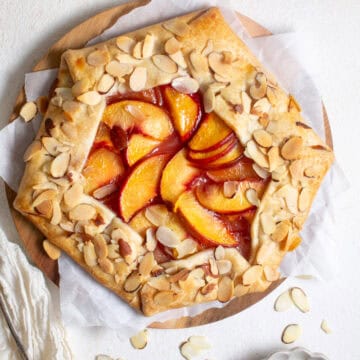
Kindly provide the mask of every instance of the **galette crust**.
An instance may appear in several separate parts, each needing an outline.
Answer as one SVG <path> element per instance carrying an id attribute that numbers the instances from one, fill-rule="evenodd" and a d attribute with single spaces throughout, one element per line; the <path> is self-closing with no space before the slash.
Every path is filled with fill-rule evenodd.
<path id="1" fill-rule="evenodd" d="M 306 219 L 314 197 L 333 160 L 333 152 L 307 125 L 300 114 L 301 110 L 294 99 L 284 92 L 227 24 L 216 7 L 208 10 L 193 13 L 142 29 L 88 48 L 67 51 L 63 54 L 58 77 L 58 84 L 36 138 L 26 154 L 26 169 L 14 204 L 15 208 L 36 225 L 51 242 L 63 250 L 98 281 L 117 294 L 135 308 L 148 315 L 174 308 L 215 300 L 226 302 L 233 297 L 264 290 L 279 277 L 278 267 L 286 252 L 294 249 L 301 241 L 299 233 Z M 207 249 L 184 258 L 159 265 L 145 245 L 144 239 L 100 202 L 83 193 L 81 173 L 94 139 L 106 105 L 106 96 L 116 91 L 129 89 L 137 91 L 168 83 L 179 77 L 190 77 L 196 80 L 186 84 L 200 88 L 206 112 L 215 111 L 234 131 L 245 150 L 245 154 L 255 162 L 255 169 L 260 176 L 271 176 L 271 180 L 261 201 L 251 227 L 251 256 L 248 262 L 235 248 Z M 219 275 L 219 268 L 229 270 Z"/>

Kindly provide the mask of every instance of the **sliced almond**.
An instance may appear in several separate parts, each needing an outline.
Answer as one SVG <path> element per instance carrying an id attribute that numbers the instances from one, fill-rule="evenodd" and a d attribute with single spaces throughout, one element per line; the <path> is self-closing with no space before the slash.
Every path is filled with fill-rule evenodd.
<path id="1" fill-rule="evenodd" d="M 214 258 L 210 258 L 209 260 L 210 270 L 211 274 L 215 276 L 218 276 L 219 272 L 217 265 L 217 264 Z"/>
<path id="2" fill-rule="evenodd" d="M 37 196 L 33 202 L 33 206 L 36 207 L 40 204 L 45 201 L 51 201 L 56 198 L 57 194 L 57 191 L 53 189 L 49 189 L 42 192 Z"/>
<path id="3" fill-rule="evenodd" d="M 198 247 L 197 248 L 197 243 L 195 240 L 188 238 L 189 239 L 184 239 L 184 240 L 180 242 L 178 246 L 176 246 L 176 258 L 180 259 L 196 252 Z"/>
<path id="4" fill-rule="evenodd" d="M 93 192 L 93 197 L 96 199 L 102 199 L 113 193 L 117 190 L 117 188 L 116 184 L 112 183 L 105 185 L 97 189 Z"/>
<path id="5" fill-rule="evenodd" d="M 257 207 L 259 207 L 260 203 L 260 201 L 258 197 L 258 195 L 255 189 L 251 188 L 247 190 L 246 191 L 245 196 L 246 194 L 246 199 L 247 199 L 249 203 Z"/>
<path id="6" fill-rule="evenodd" d="M 322 173 L 324 169 L 323 165 L 319 164 L 317 164 L 306 168 L 304 171 L 305 176 L 311 178 L 315 178 L 319 177 Z"/>
<path id="7" fill-rule="evenodd" d="M 290 295 L 292 300 L 297 308 L 301 311 L 305 313 L 310 311 L 310 306 L 309 301 L 307 296 L 303 290 L 297 287 L 295 287 L 290 290 Z"/>
<path id="8" fill-rule="evenodd" d="M 239 182 L 235 181 L 225 181 L 223 185 L 223 193 L 226 198 L 233 198 L 234 196 L 237 192 L 239 188 Z"/>
<path id="9" fill-rule="evenodd" d="M 209 70 L 208 61 L 206 57 L 202 55 L 197 51 L 196 50 L 190 53 L 190 61 L 195 73 L 200 74 L 200 75 L 208 72 Z"/>
<path id="10" fill-rule="evenodd" d="M 104 74 L 100 79 L 97 85 L 97 91 L 100 93 L 104 94 L 108 92 L 113 86 L 115 82 L 115 80 L 112 76 L 108 74 Z"/>
<path id="11" fill-rule="evenodd" d="M 164 226 L 160 226 L 157 230 L 156 233 L 156 237 L 159 242 L 163 245 L 168 247 L 173 248 L 177 247 L 180 243 L 180 239 L 176 236 L 175 232 L 170 229 L 169 228 Z"/>
<path id="12" fill-rule="evenodd" d="M 280 312 L 286 311 L 292 307 L 293 306 L 293 302 L 291 298 L 289 290 L 286 291 L 279 295 L 275 302 L 274 307 L 275 311 Z"/>
<path id="13" fill-rule="evenodd" d="M 132 49 L 135 44 L 135 40 L 126 36 L 118 36 L 116 40 L 116 44 L 120 50 L 121 50 L 127 53 L 131 52 Z"/>
<path id="14" fill-rule="evenodd" d="M 222 52 L 223 56 L 223 62 L 226 64 L 231 64 L 233 62 L 234 58 L 234 54 L 230 51 L 224 51 Z"/>
<path id="15" fill-rule="evenodd" d="M 50 200 L 46 200 L 36 205 L 38 206 L 35 206 L 36 211 L 49 220 L 52 216 L 53 202 Z"/>
<path id="16" fill-rule="evenodd" d="M 119 61 L 113 60 L 106 65 L 106 72 L 112 76 L 119 79 L 126 75 L 130 74 L 133 70 L 133 65 L 125 63 L 120 63 Z"/>
<path id="17" fill-rule="evenodd" d="M 124 284 L 124 290 L 131 293 L 136 291 L 140 289 L 142 282 L 142 278 L 140 274 L 138 272 L 134 271 L 128 276 Z"/>
<path id="18" fill-rule="evenodd" d="M 163 307 L 167 307 L 175 301 L 176 295 L 171 291 L 161 291 L 154 296 L 154 303 L 159 306 Z"/>
<path id="19" fill-rule="evenodd" d="M 252 113 L 257 115 L 262 116 L 265 114 L 268 114 L 271 108 L 271 105 L 267 98 L 264 98 L 257 100 L 254 104 L 251 111 Z"/>
<path id="20" fill-rule="evenodd" d="M 263 242 L 257 252 L 256 257 L 257 263 L 263 265 L 270 263 L 272 259 L 273 255 L 276 251 L 278 245 L 275 243 L 271 241 L 266 241 L 268 242 Z"/>
<path id="21" fill-rule="evenodd" d="M 227 274 L 231 271 L 232 267 L 232 265 L 231 261 L 224 259 L 222 260 L 217 260 L 216 262 L 219 274 L 222 275 Z"/>
<path id="22" fill-rule="evenodd" d="M 58 225 L 60 222 L 62 218 L 62 213 L 59 202 L 54 200 L 53 199 L 52 206 L 53 209 L 52 213 L 52 217 L 50 221 L 51 224 L 54 225 Z"/>
<path id="23" fill-rule="evenodd" d="M 183 357 L 188 360 L 192 360 L 193 358 L 198 356 L 200 353 L 200 352 L 194 345 L 189 342 L 185 342 L 181 345 L 180 350 L 180 351 Z"/>
<path id="24" fill-rule="evenodd" d="M 34 140 L 27 149 L 24 154 L 24 161 L 28 161 L 32 159 L 34 156 L 40 152 L 42 148 L 42 143 L 38 140 Z"/>
<path id="25" fill-rule="evenodd" d="M 178 51 L 174 53 L 169 55 L 169 56 L 180 68 L 185 69 L 187 68 L 187 64 L 183 54 L 181 50 Z"/>
<path id="26" fill-rule="evenodd" d="M 108 255 L 108 249 L 107 244 L 105 239 L 102 235 L 98 234 L 96 235 L 95 235 L 92 241 L 93 241 L 95 247 L 95 251 L 99 259 L 103 259 L 107 257 Z"/>
<path id="27" fill-rule="evenodd" d="M 265 74 L 261 73 L 258 73 L 255 78 L 255 82 L 254 84 L 250 86 L 250 95 L 253 99 L 257 99 L 257 100 L 262 98 L 266 95 L 267 89 L 267 82 Z"/>
<path id="28" fill-rule="evenodd" d="M 144 89 L 146 84 L 147 78 L 147 69 L 144 67 L 136 67 L 132 74 L 131 75 L 129 81 L 129 85 L 132 91 L 140 91 Z"/>
<path id="29" fill-rule="evenodd" d="M 328 324 L 326 320 L 325 319 L 323 320 L 322 321 L 320 326 L 323 331 L 327 334 L 331 334 L 332 332 L 332 331 Z"/>
<path id="30" fill-rule="evenodd" d="M 253 159 L 259 166 L 264 168 L 268 168 L 269 164 L 269 162 L 267 156 L 263 154 L 256 144 L 253 140 L 249 140 L 246 146 L 246 150 L 245 151 L 247 156 Z"/>
<path id="31" fill-rule="evenodd" d="M 271 214 L 267 212 L 264 212 L 260 214 L 260 222 L 263 232 L 269 235 L 273 233 L 275 231 L 276 225 L 275 220 Z"/>
<path id="32" fill-rule="evenodd" d="M 44 249 L 46 253 L 52 260 L 56 260 L 60 257 L 61 253 L 61 251 L 58 247 L 51 243 L 47 240 L 44 240 L 42 244 Z"/>
<path id="33" fill-rule="evenodd" d="M 142 59 L 142 52 L 143 44 L 144 42 L 142 41 L 140 41 L 136 43 L 133 49 L 133 50 L 132 54 L 134 58 L 138 59 Z"/>
<path id="34" fill-rule="evenodd" d="M 174 37 L 171 37 L 171 38 L 167 40 L 164 46 L 165 52 L 170 55 L 175 53 L 179 51 L 181 49 L 181 45 L 179 41 Z"/>
<path id="35" fill-rule="evenodd" d="M 45 182 L 33 186 L 32 188 L 35 190 L 46 190 L 50 189 L 57 190 L 57 185 L 51 182 Z"/>
<path id="36" fill-rule="evenodd" d="M 224 247 L 220 246 L 218 246 L 215 250 L 214 255 L 216 260 L 220 260 L 224 259 L 225 255 L 225 251 Z"/>
<path id="37" fill-rule="evenodd" d="M 280 277 L 280 273 L 277 268 L 272 266 L 266 265 L 264 267 L 264 273 L 266 280 L 267 280 L 272 282 L 278 280 Z"/>
<path id="38" fill-rule="evenodd" d="M 59 141 L 52 137 L 45 136 L 41 138 L 41 141 L 43 145 L 46 150 L 50 155 L 55 156 L 59 153 L 58 148 L 61 144 Z"/>
<path id="39" fill-rule="evenodd" d="M 253 164 L 253 166 L 252 166 L 254 170 L 257 174 L 257 175 L 263 179 L 267 179 L 269 176 L 269 172 L 265 169 L 261 167 L 257 164 Z"/>
<path id="40" fill-rule="evenodd" d="M 261 278 L 263 271 L 263 267 L 260 265 L 254 265 L 247 269 L 242 276 L 243 285 L 250 285 L 256 282 Z"/>
<path id="41" fill-rule="evenodd" d="M 70 187 L 64 194 L 64 203 L 71 208 L 72 208 L 80 203 L 82 198 L 83 192 L 83 187 L 80 183 L 76 183 Z"/>
<path id="42" fill-rule="evenodd" d="M 191 94 L 197 92 L 199 89 L 199 85 L 198 81 L 190 77 L 186 76 L 184 77 L 180 77 L 173 79 L 171 84 L 173 88 L 179 92 L 186 94 Z"/>
<path id="43" fill-rule="evenodd" d="M 93 267 L 97 265 L 97 258 L 94 245 L 91 241 L 87 241 L 84 245 L 83 249 L 84 259 L 85 262 L 88 266 Z"/>
<path id="44" fill-rule="evenodd" d="M 260 129 L 259 130 L 255 130 L 253 133 L 253 136 L 256 142 L 261 146 L 266 148 L 271 146 L 272 144 L 272 136 L 267 131 Z"/>
<path id="45" fill-rule="evenodd" d="M 284 240 L 288 234 L 290 229 L 290 222 L 286 220 L 287 221 L 283 221 L 277 224 L 274 231 L 272 232 L 271 236 L 272 240 L 277 241 L 275 242 L 280 242 Z"/>
<path id="46" fill-rule="evenodd" d="M 244 110 L 246 113 L 250 113 L 252 100 L 248 94 L 244 91 L 242 91 L 241 94 L 242 105 Z"/>
<path id="47" fill-rule="evenodd" d="M 90 106 L 94 106 L 100 103 L 102 99 L 101 95 L 96 91 L 89 91 L 77 97 L 78 100 L 83 103 Z"/>
<path id="48" fill-rule="evenodd" d="M 85 93 L 90 89 L 91 85 L 91 83 L 89 79 L 87 78 L 83 78 L 75 83 L 71 88 L 72 94 L 75 97 L 77 97 Z M 71 100 L 73 99 L 68 99 Z"/>
<path id="49" fill-rule="evenodd" d="M 23 119 L 26 122 L 28 122 L 32 120 L 36 115 L 37 111 L 37 107 L 35 103 L 33 102 L 27 102 L 22 106 L 19 114 Z"/>
<path id="50" fill-rule="evenodd" d="M 96 213 L 96 209 L 92 206 L 88 204 L 80 204 L 70 210 L 69 214 L 69 218 L 72 220 L 77 221 L 86 221 L 95 218 Z"/>
<path id="51" fill-rule="evenodd" d="M 298 210 L 298 192 L 297 188 L 294 187 L 289 184 L 287 184 L 280 188 L 276 193 L 276 195 L 277 195 L 284 198 L 287 206 L 291 213 L 296 214 L 297 214 Z"/>
<path id="52" fill-rule="evenodd" d="M 104 49 L 100 50 L 96 50 L 90 53 L 87 57 L 87 63 L 92 66 L 102 66 L 106 64 L 109 61 L 110 57 L 108 51 Z"/>
<path id="53" fill-rule="evenodd" d="M 51 163 L 50 168 L 50 174 L 55 178 L 59 178 L 65 175 L 65 174 L 68 169 L 69 164 L 70 160 L 70 154 L 66 152 L 59 154 Z"/>
<path id="54" fill-rule="evenodd" d="M 284 330 L 282 336 L 282 342 L 286 344 L 290 344 L 295 342 L 295 341 L 299 339 L 302 334 L 302 330 L 299 324 L 289 324 Z"/>
<path id="55" fill-rule="evenodd" d="M 142 53 L 143 58 L 148 58 L 152 56 L 153 54 L 155 42 L 155 36 L 152 34 L 147 34 L 144 39 Z"/>
<path id="56" fill-rule="evenodd" d="M 167 30 L 178 36 L 184 36 L 188 33 L 190 29 L 189 25 L 185 22 L 184 21 L 180 21 L 177 19 L 173 20 L 171 20 L 164 23 L 162 26 Z"/>
<path id="57" fill-rule="evenodd" d="M 70 221 L 68 221 L 64 220 L 66 221 L 61 221 L 59 224 L 60 227 L 64 230 L 68 232 L 74 232 L 74 224 Z"/>
<path id="58" fill-rule="evenodd" d="M 156 264 L 154 257 L 154 253 L 153 252 L 149 252 L 145 254 L 141 261 L 139 265 L 139 272 L 141 276 L 145 277 L 145 278 L 149 276 L 152 270 Z"/>
<path id="59" fill-rule="evenodd" d="M 307 210 L 310 206 L 311 199 L 312 193 L 311 189 L 306 187 L 302 189 L 299 195 L 298 204 L 298 210 L 302 212 Z"/>
<path id="60" fill-rule="evenodd" d="M 152 59 L 153 62 L 157 68 L 164 72 L 172 74 L 177 72 L 178 70 L 177 64 L 170 58 L 166 55 L 159 54 L 153 56 Z"/>
<path id="61" fill-rule="evenodd" d="M 225 79 L 231 79 L 231 65 L 225 62 L 224 59 L 224 55 L 220 53 L 216 52 L 213 52 L 208 55 L 209 67 L 217 74 L 224 78 Z"/>
<path id="62" fill-rule="evenodd" d="M 202 350 L 207 350 L 211 348 L 211 346 L 208 340 L 205 336 L 198 336 L 200 335 L 194 336 L 194 335 L 190 337 L 189 336 L 188 342 L 189 342 L 196 348 L 201 351 Z"/>
<path id="63" fill-rule="evenodd" d="M 152 205 L 154 206 L 147 207 L 145 211 L 145 215 L 146 219 L 150 221 L 153 225 L 158 226 L 156 227 L 162 226 L 167 224 L 169 220 L 169 212 L 166 207 L 165 205 Z"/>
<path id="64" fill-rule="evenodd" d="M 281 149 L 281 154 L 284 159 L 289 160 L 293 160 L 297 159 L 301 152 L 303 147 L 303 140 L 301 137 L 297 136 L 293 136 L 285 142 Z"/>
<path id="65" fill-rule="evenodd" d="M 160 291 L 165 291 L 170 290 L 170 284 L 168 280 L 168 279 L 163 276 L 157 276 L 159 277 L 151 278 L 149 279 L 147 283 L 147 284 Z"/>
<path id="66" fill-rule="evenodd" d="M 206 113 L 209 113 L 213 111 L 215 107 L 215 95 L 212 89 L 209 87 L 205 92 L 203 95 L 203 97 L 204 109 Z"/>
<path id="67" fill-rule="evenodd" d="M 155 237 L 155 234 L 154 229 L 150 228 L 149 227 L 146 231 L 146 245 L 145 245 L 147 250 L 150 251 L 154 251 L 157 245 L 157 241 Z"/>
<path id="68" fill-rule="evenodd" d="M 133 347 L 140 350 L 145 348 L 148 342 L 148 333 L 147 329 L 145 329 L 134 335 L 130 338 L 130 341 Z"/>
<path id="69" fill-rule="evenodd" d="M 99 258 L 98 261 L 99 267 L 100 265 L 101 270 L 110 275 L 114 273 L 115 269 L 113 262 L 107 258 Z"/>
<path id="70" fill-rule="evenodd" d="M 214 47 L 213 40 L 210 39 L 208 40 L 206 45 L 202 51 L 202 55 L 204 56 L 208 56 L 211 52 L 213 52 Z"/>
<path id="71" fill-rule="evenodd" d="M 218 286 L 218 300 L 221 302 L 227 302 L 233 297 L 234 293 L 234 286 L 233 282 L 231 278 L 227 276 L 225 276 L 220 279 Z"/>

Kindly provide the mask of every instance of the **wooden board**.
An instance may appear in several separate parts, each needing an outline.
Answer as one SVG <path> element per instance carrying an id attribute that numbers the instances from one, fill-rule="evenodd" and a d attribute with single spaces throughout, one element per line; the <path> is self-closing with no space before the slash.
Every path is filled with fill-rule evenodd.
<path id="1" fill-rule="evenodd" d="M 43 56 L 35 66 L 33 70 L 37 71 L 59 67 L 61 54 L 68 48 L 81 48 L 91 39 L 97 36 L 110 27 L 122 16 L 128 13 L 135 8 L 148 4 L 151 0 L 137 0 L 107 10 L 85 21 L 67 33 L 57 42 L 51 47 L 45 56 Z M 42 270 L 47 277 L 52 280 L 55 284 L 59 284 L 59 278 L 57 261 L 51 260 L 45 253 L 42 248 L 43 235 L 28 221 L 13 208 L 12 204 L 16 194 L 6 185 L 7 196 L 12 216 L 20 237 L 29 256 L 37 267 Z M 150 327 L 161 328 L 181 328 L 202 325 L 217 321 L 233 315 L 243 310 L 259 301 L 276 288 L 284 280 L 280 280 L 272 284 L 268 290 L 262 293 L 252 294 L 246 295 L 241 298 L 233 300 L 223 308 L 216 308 L 208 310 L 194 317 L 184 317 L 180 319 L 171 320 L 164 323 L 153 323 Z M 271 33 L 260 25 L 244 15 L 237 14 L 250 35 L 253 37 L 271 35 Z M 22 90 L 17 99 L 10 121 L 13 121 L 18 115 L 20 109 L 25 100 L 24 90 Z M 326 136 L 326 141 L 332 148 L 332 139 L 331 132 L 326 112 L 324 107 L 324 120 Z"/>

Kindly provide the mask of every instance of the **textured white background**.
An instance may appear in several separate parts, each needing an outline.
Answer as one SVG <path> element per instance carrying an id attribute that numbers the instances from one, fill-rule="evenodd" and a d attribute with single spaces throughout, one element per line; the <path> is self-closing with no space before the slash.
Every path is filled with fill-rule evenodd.
<path id="1" fill-rule="evenodd" d="M 360 348 L 357 342 L 360 334 L 360 289 L 359 282 L 360 236 L 359 232 L 360 214 L 360 176 L 359 157 L 355 147 L 360 138 L 359 100 L 360 94 L 360 43 L 358 39 L 360 31 L 360 2 L 356 0 L 316 0 L 312 1 L 286 0 L 241 0 L 234 2 L 236 9 L 251 17 L 275 33 L 295 31 L 312 35 L 306 49 L 313 60 L 313 74 L 328 110 L 334 137 L 336 156 L 353 187 L 337 199 L 336 214 L 338 258 L 334 263 L 338 263 L 335 280 L 325 283 L 311 281 L 289 280 L 266 299 L 244 312 L 221 322 L 191 329 L 179 330 L 152 330 L 150 344 L 141 352 L 133 350 L 127 341 L 120 341 L 116 332 L 104 329 L 79 329 L 75 325 L 68 329 L 68 338 L 76 359 L 93 359 L 96 354 L 103 353 L 127 359 L 182 359 L 176 347 L 192 334 L 203 334 L 209 338 L 213 346 L 207 357 L 222 360 L 260 360 L 271 351 L 286 348 L 280 341 L 280 334 L 285 324 L 297 322 L 303 326 L 304 334 L 297 344 L 326 353 L 330 359 L 353 360 L 360 359 Z M 102 10 L 121 3 L 115 0 L 0 0 L 0 126 L 5 125 L 17 94 L 23 83 L 23 77 L 44 54 L 49 46 L 61 36 L 80 22 Z M 274 299 L 283 289 L 297 284 L 304 288 L 311 297 L 312 309 L 309 314 L 301 314 L 294 310 L 284 313 L 275 313 L 272 309 Z M 18 237 L 7 208 L 4 190 L 0 188 L 0 225 L 6 230 L 8 237 L 16 241 Z M 318 328 L 323 317 L 327 319 L 333 330 L 333 335 L 326 335 Z"/>

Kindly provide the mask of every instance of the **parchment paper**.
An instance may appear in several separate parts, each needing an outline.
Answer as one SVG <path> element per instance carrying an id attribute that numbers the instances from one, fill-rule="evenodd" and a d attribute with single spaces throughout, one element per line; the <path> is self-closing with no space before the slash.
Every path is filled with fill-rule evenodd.
<path id="1" fill-rule="evenodd" d="M 284 88 L 295 96 L 302 108 L 303 114 L 310 125 L 317 131 L 320 136 L 324 136 L 323 117 L 321 99 L 311 78 L 303 67 L 306 55 L 301 50 L 301 43 L 306 42 L 306 38 L 292 33 L 270 36 L 262 38 L 251 39 L 226 1 L 206 0 L 170 1 L 154 0 L 147 6 L 136 9 L 122 18 L 110 29 L 91 41 L 91 44 L 111 38 L 120 34 L 188 12 L 211 6 L 222 6 L 222 11 L 233 30 L 245 41 L 255 54 L 275 75 Z M 60 284 L 60 293 L 62 317 L 65 324 L 75 323 L 81 326 L 104 326 L 122 329 L 122 336 L 127 337 L 152 322 L 178 318 L 182 316 L 193 316 L 209 308 L 225 306 L 216 302 L 175 310 L 168 311 L 150 318 L 145 317 L 135 312 L 115 295 L 94 280 L 68 257 L 63 254 L 59 260 Z M 331 277 L 336 257 L 335 240 L 332 236 L 335 219 L 332 210 L 333 198 L 347 187 L 347 183 L 339 166 L 335 164 L 326 178 L 316 198 L 310 215 L 302 232 L 303 242 L 296 251 L 287 255 L 281 267 L 282 275 L 287 276 L 306 273 L 322 279 Z M 0 159 L 0 176 L 16 191 L 23 172 L 22 155 L 36 134 L 40 118 L 36 120 L 26 124 L 20 118 L 4 128 L 0 133 L 0 150 L 4 154 Z M 25 75 L 25 88 L 27 100 L 35 100 L 38 96 L 47 94 L 52 81 L 56 76 L 56 70 L 48 70 Z"/>

